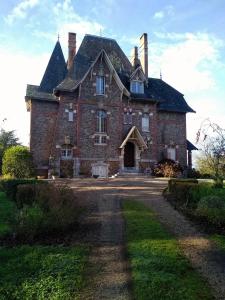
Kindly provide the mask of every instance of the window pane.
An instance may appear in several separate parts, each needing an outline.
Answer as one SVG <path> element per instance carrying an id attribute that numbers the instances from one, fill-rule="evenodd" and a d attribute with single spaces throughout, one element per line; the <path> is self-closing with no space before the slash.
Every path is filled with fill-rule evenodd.
<path id="1" fill-rule="evenodd" d="M 175 148 L 169 148 L 168 147 L 167 152 L 168 159 L 174 160 L 175 162 L 176 158 L 176 152 Z"/>
<path id="2" fill-rule="evenodd" d="M 97 132 L 103 133 L 101 132 L 106 132 L 106 112 L 102 110 L 101 110 L 97 112 Z"/>
<path id="3" fill-rule="evenodd" d="M 95 144 L 99 144 L 100 142 L 100 136 L 95 136 L 94 141 Z"/>
<path id="4" fill-rule="evenodd" d="M 74 121 L 73 120 L 73 112 L 71 111 L 69 111 L 68 116 L 70 122 Z"/>
<path id="5" fill-rule="evenodd" d="M 101 138 L 101 142 L 102 144 L 106 144 L 106 136 L 102 136 Z"/>
<path id="6" fill-rule="evenodd" d="M 142 131 L 149 131 L 149 117 L 146 113 L 142 118 Z"/>
<path id="7" fill-rule="evenodd" d="M 144 92 L 144 83 L 140 81 L 131 81 L 131 87 L 130 85 L 131 92 L 136 93 L 138 93 L 143 94 Z"/>
<path id="8" fill-rule="evenodd" d="M 99 94 L 104 94 L 105 92 L 105 77 L 103 76 L 97 76 L 96 79 L 96 93 Z"/>

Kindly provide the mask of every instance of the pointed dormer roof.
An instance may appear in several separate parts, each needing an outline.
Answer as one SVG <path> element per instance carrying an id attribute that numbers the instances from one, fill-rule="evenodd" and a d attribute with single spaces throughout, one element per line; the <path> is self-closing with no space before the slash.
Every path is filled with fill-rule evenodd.
<path id="1" fill-rule="evenodd" d="M 53 51 L 46 69 L 39 88 L 39 91 L 43 92 L 52 93 L 54 88 L 60 83 L 63 81 L 66 75 L 67 69 L 65 60 L 60 43 L 58 40 Z"/>

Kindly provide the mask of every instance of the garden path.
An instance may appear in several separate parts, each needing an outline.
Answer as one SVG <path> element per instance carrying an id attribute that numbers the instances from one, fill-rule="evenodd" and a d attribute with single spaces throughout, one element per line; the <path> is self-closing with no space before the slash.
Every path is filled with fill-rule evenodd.
<path id="1" fill-rule="evenodd" d="M 94 288 L 95 292 L 90 293 L 90 299 L 131 299 L 129 291 L 130 277 L 129 266 L 125 258 L 123 233 L 124 227 L 123 221 L 120 210 L 120 199 L 127 198 L 142 202 L 156 213 L 157 217 L 164 226 L 176 237 L 183 252 L 193 265 L 206 279 L 212 287 L 216 298 L 216 299 L 225 300 L 225 256 L 205 234 L 201 233 L 182 215 L 171 206 L 161 195 L 163 189 L 166 185 L 167 181 L 145 177 L 140 178 L 119 178 L 110 180 L 95 180 L 91 179 L 83 180 L 75 180 L 71 181 L 71 186 L 76 190 L 89 192 L 89 203 L 91 203 L 92 211 L 83 223 L 92 223 L 88 241 L 95 244 L 91 257 L 92 274 L 96 274 L 94 279 L 90 286 Z"/>

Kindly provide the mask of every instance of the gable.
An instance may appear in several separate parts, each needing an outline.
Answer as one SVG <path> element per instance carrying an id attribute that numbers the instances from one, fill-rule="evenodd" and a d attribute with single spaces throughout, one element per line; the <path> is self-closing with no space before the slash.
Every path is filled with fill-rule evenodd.
<path id="1" fill-rule="evenodd" d="M 129 140 L 133 140 L 136 141 L 136 142 L 140 148 L 146 149 L 148 148 L 144 140 L 137 127 L 135 126 L 133 126 L 130 130 L 125 138 L 119 148 L 124 148 L 126 144 Z"/>
<path id="2" fill-rule="evenodd" d="M 139 80 L 144 82 L 148 82 L 147 81 L 146 77 L 141 66 L 139 66 L 139 67 L 135 69 L 135 71 L 131 74 L 130 79 L 130 81 L 135 80 Z"/>
<path id="3" fill-rule="evenodd" d="M 71 77 L 76 80 L 80 80 L 84 77 L 88 70 L 91 66 L 93 62 L 101 51 L 104 50 L 111 62 L 115 70 L 118 72 L 130 73 L 132 69 L 132 66 L 129 60 L 124 53 L 115 40 L 91 35 L 85 35 L 85 36 L 76 55 L 74 59 L 74 71 Z"/>
<path id="4" fill-rule="evenodd" d="M 91 79 L 93 78 L 91 77 L 98 75 L 98 72 L 100 72 L 100 70 L 97 70 L 102 66 L 100 65 L 104 63 L 104 64 L 108 70 L 107 75 L 109 78 L 109 83 L 113 82 L 112 81 L 112 78 L 116 83 L 116 84 L 120 91 L 126 95 L 127 96 L 131 95 L 130 94 L 129 92 L 123 84 L 118 75 L 114 67 L 109 58 L 104 50 L 101 50 L 94 61 L 91 65 L 84 76 L 77 84 L 74 88 L 75 89 L 84 82 L 89 75 L 90 75 Z"/>

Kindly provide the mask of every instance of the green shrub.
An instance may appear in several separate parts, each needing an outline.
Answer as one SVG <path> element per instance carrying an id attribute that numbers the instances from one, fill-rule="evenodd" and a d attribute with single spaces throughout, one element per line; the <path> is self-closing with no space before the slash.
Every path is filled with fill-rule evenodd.
<path id="1" fill-rule="evenodd" d="M 225 190 L 223 189 L 219 189 L 214 187 L 212 183 L 202 183 L 200 184 L 194 188 L 191 189 L 191 196 L 194 200 L 195 202 L 199 202 L 203 197 L 213 195 L 211 196 L 216 196 L 220 197 L 225 200 Z"/>
<path id="2" fill-rule="evenodd" d="M 220 225 L 225 224 L 225 200 L 217 196 L 211 195 L 212 196 L 207 196 L 200 199 L 197 206 L 196 213 L 199 216 L 204 217 L 210 222 L 216 225 Z"/>
<path id="3" fill-rule="evenodd" d="M 17 218 L 17 223 L 15 228 L 15 232 L 21 237 L 21 236 L 27 240 L 31 241 L 33 240 L 35 236 L 42 233 L 44 228 L 44 224 L 46 216 L 41 208 L 36 204 L 31 205 L 33 206 L 24 206 L 19 212 Z"/>
<path id="4" fill-rule="evenodd" d="M 80 212 L 80 210 L 76 203 L 75 198 L 70 188 L 66 186 L 57 186 L 50 184 L 48 186 L 38 185 L 36 187 L 36 193 L 35 200 L 41 208 L 46 214 L 46 229 L 50 231 L 64 231 L 72 225 L 77 221 L 77 217 Z"/>
<path id="5" fill-rule="evenodd" d="M 6 193 L 7 197 L 9 197 L 11 200 L 16 201 L 17 187 L 22 184 L 34 184 L 38 183 L 42 184 L 46 184 L 49 182 L 45 181 L 39 181 L 35 179 L 3 179 L 1 180 L 0 181 L 0 191 L 2 191 Z"/>
<path id="6" fill-rule="evenodd" d="M 33 176 L 34 174 L 34 170 L 31 153 L 30 152 L 27 147 L 18 145 L 17 146 L 13 146 L 7 149 L 5 152 L 3 157 L 2 170 L 3 175 L 8 175 L 13 177 L 14 178 L 29 178 Z"/>
<path id="7" fill-rule="evenodd" d="M 21 236 L 26 239 L 31 240 L 36 236 L 55 232 L 63 232 L 68 229 L 77 222 L 77 218 L 80 212 L 80 209 L 76 203 L 75 198 L 69 187 L 65 186 L 58 186 L 51 184 L 46 185 L 40 184 L 27 184 L 18 186 L 17 199 L 18 207 L 21 208 L 17 218 L 18 228 L 17 232 L 19 236 Z"/>
<path id="8" fill-rule="evenodd" d="M 35 189 L 36 185 L 34 184 L 21 184 L 17 186 L 16 201 L 16 202 L 18 208 L 23 208 L 24 205 L 31 205 L 33 204 L 35 200 L 36 188 Z"/>
<path id="9" fill-rule="evenodd" d="M 185 179 L 181 178 L 183 179 L 170 179 L 168 182 L 168 186 L 169 192 L 172 192 L 175 188 L 176 190 L 176 185 L 179 184 L 183 185 L 184 183 L 185 185 L 188 184 L 186 185 L 193 184 L 198 184 L 198 180 L 196 179 Z"/>

